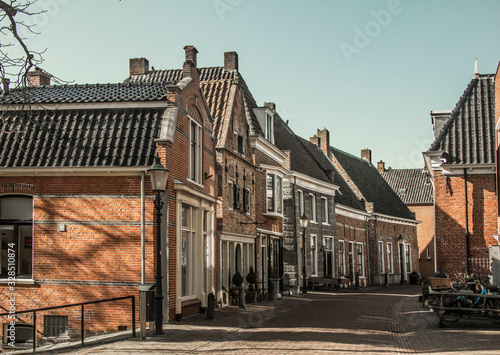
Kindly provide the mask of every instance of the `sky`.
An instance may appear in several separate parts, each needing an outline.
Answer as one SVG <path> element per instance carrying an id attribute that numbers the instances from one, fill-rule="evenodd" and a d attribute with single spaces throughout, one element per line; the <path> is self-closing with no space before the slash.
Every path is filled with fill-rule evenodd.
<path id="1" fill-rule="evenodd" d="M 239 57 L 239 70 L 259 105 L 265 102 L 274 102 L 280 115 L 300 137 L 309 138 L 319 129 L 328 128 L 332 145 L 358 157 L 363 148 L 372 149 L 373 164 L 381 160 L 393 168 L 423 168 L 422 151 L 426 151 L 434 140 L 430 110 L 452 110 L 473 76 L 475 57 L 481 74 L 495 74 L 500 58 L 500 43 L 496 36 L 500 34 L 500 0 L 301 0 L 38 0 L 34 7 L 47 11 L 32 18 L 38 35 L 27 34 L 28 46 L 38 51 L 45 50 L 42 68 L 61 79 L 79 84 L 122 82 L 129 74 L 129 58 L 145 57 L 155 69 L 181 68 L 184 60 L 184 45 L 193 45 L 198 49 L 198 67 L 223 66 L 223 52 L 236 51 Z"/>

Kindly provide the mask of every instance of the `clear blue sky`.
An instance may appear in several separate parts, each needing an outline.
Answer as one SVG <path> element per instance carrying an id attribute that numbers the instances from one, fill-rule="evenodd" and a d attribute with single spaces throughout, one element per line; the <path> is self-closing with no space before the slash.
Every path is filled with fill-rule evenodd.
<path id="1" fill-rule="evenodd" d="M 240 71 L 258 103 L 275 102 L 279 113 L 299 136 L 308 138 L 324 127 L 329 129 L 333 146 L 358 156 L 362 148 L 372 148 L 374 164 L 381 159 L 394 168 L 423 167 L 421 152 L 429 147 L 433 136 L 429 111 L 453 108 L 472 77 L 475 57 L 479 59 L 479 73 L 495 73 L 500 57 L 500 20 L 500 1 L 496 0 L 373 0 L 367 1 L 339 0 L 335 1 L 257 0 L 40 0 L 36 5 L 46 7 L 47 12 L 37 17 L 37 30 L 42 34 L 29 37 L 29 44 L 37 50 L 47 49 L 42 67 L 62 79 L 79 83 L 106 83 L 120 82 L 128 76 L 128 58 L 146 57 L 156 69 L 181 68 L 184 58 L 183 45 L 194 44 L 198 50 L 198 66 L 222 66 L 224 51 L 238 51 Z"/>

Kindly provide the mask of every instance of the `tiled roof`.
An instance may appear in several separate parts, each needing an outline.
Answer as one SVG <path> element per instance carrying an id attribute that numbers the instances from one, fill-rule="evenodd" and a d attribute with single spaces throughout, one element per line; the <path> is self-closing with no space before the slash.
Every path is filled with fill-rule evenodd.
<path id="1" fill-rule="evenodd" d="M 274 126 L 274 131 L 275 145 L 281 150 L 290 152 L 290 169 L 322 181 L 332 183 L 332 182 L 318 164 L 315 158 L 310 153 L 302 141 L 302 139 L 296 136 L 293 132 L 282 120 L 279 116 L 275 115 Z"/>
<path id="2" fill-rule="evenodd" d="M 446 164 L 490 164 L 495 162 L 495 147 L 494 86 L 494 75 L 478 75 L 472 79 L 464 93 L 451 113 L 449 118 L 446 122 L 428 151 L 438 151 L 442 150 L 445 152 Z"/>
<path id="3" fill-rule="evenodd" d="M 335 148 L 329 147 L 336 159 L 365 198 L 367 202 L 374 202 L 374 212 L 396 217 L 408 219 L 414 219 L 413 214 L 382 177 L 376 168 L 365 160 L 359 158 Z"/>
<path id="4" fill-rule="evenodd" d="M 168 69 L 166 70 L 158 70 L 150 71 L 144 74 L 130 76 L 123 82 L 126 83 L 151 82 L 179 82 L 182 78 L 182 69 Z M 228 70 L 221 67 L 206 67 L 202 68 L 199 68 L 200 74 L 200 81 L 223 80 L 233 80 L 236 72 L 235 70 Z"/>
<path id="5" fill-rule="evenodd" d="M 101 84 L 38 86 L 27 88 L 26 92 L 16 89 L 10 90 L 7 95 L 0 98 L 0 104 L 19 104 L 26 101 L 25 95 L 28 95 L 30 102 L 39 104 L 64 103 L 87 103 L 110 102 L 137 101 L 152 101 L 165 99 L 166 95 L 166 83 L 120 83 L 116 84 Z"/>
<path id="6" fill-rule="evenodd" d="M 70 110 L 37 110 L 29 112 L 14 111 L 9 114 L 4 114 L 4 120 L 0 120 L 0 167 L 119 167 L 150 166 L 156 149 L 154 138 L 158 136 L 162 115 L 165 109 L 137 108 L 132 109 Z"/>
<path id="7" fill-rule="evenodd" d="M 230 90 L 233 85 L 239 85 L 243 92 L 243 98 L 246 112 L 251 134 L 263 134 L 262 130 L 254 113 L 253 110 L 257 105 L 251 93 L 241 75 L 235 70 L 229 70 L 222 67 L 207 67 L 205 68 L 199 68 L 200 85 L 203 91 L 208 104 L 211 115 L 214 120 L 214 136 L 217 141 L 220 137 L 222 120 L 225 116 L 229 99 L 229 94 Z M 131 76 L 125 79 L 124 83 L 152 82 L 179 81 L 182 79 L 182 69 L 170 69 L 168 70 L 160 70 L 150 71 L 145 74 Z"/>
<path id="8" fill-rule="evenodd" d="M 393 190 L 401 199 L 406 204 L 433 204 L 433 191 L 430 174 L 422 169 L 391 169 L 380 173 L 381 175 Z"/>

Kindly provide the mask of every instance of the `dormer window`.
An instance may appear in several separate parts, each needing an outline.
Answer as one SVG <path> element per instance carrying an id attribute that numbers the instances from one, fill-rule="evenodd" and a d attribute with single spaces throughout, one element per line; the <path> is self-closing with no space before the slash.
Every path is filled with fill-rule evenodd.
<path id="1" fill-rule="evenodd" d="M 266 125 L 265 136 L 268 141 L 274 144 L 274 140 L 273 127 L 274 126 L 273 121 L 273 116 L 268 112 L 266 112 Z"/>

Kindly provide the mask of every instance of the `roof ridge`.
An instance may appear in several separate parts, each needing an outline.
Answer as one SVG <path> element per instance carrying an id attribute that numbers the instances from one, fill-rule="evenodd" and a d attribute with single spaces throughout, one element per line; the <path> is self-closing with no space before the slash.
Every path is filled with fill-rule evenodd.
<path id="1" fill-rule="evenodd" d="M 330 146 L 330 148 L 346 155 L 350 157 L 358 160 L 362 162 L 368 163 L 368 165 L 374 168 L 376 168 L 373 165 L 366 160 L 360 157 L 358 157 L 350 153 L 344 151 L 340 149 L 336 148 L 332 146 Z"/>

